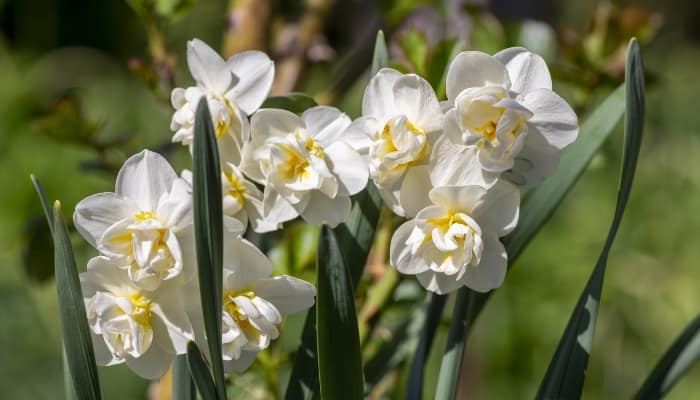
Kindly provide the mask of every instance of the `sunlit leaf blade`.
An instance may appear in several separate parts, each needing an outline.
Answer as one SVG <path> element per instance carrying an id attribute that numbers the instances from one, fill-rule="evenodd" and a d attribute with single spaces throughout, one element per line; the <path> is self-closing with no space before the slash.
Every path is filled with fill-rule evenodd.
<path id="1" fill-rule="evenodd" d="M 443 310 L 448 296 L 430 293 L 428 303 L 425 307 L 423 312 L 427 314 L 423 328 L 420 334 L 420 338 L 415 349 L 415 354 L 413 358 L 409 375 L 407 391 L 407 400 L 417 400 L 422 399 L 424 378 L 424 369 L 427 362 L 430 351 L 435 334 L 439 325 Z"/>
<path id="2" fill-rule="evenodd" d="M 59 317 L 69 372 L 72 379 L 77 399 L 101 399 L 100 387 L 90 331 L 86 314 L 83 297 L 67 226 L 61 212 L 60 203 L 56 201 L 53 211 L 55 270 L 55 275 L 58 298 Z"/>
<path id="3" fill-rule="evenodd" d="M 203 400 L 213 400 L 217 399 L 218 391 L 213 382 L 207 366 L 199 349 L 194 342 L 189 342 L 187 346 L 186 362 L 193 380 Z M 172 378 L 176 378 L 174 374 Z"/>
<path id="4" fill-rule="evenodd" d="M 194 224 L 200 293 L 205 329 L 214 379 L 220 400 L 225 398 L 225 384 L 221 351 L 222 270 L 223 244 L 223 216 L 221 194 L 220 168 L 216 137 L 206 99 L 202 98 L 198 103 L 194 129 L 193 168 L 193 192 Z"/>
<path id="5" fill-rule="evenodd" d="M 700 315 L 698 315 L 684 330 L 675 340 L 658 362 L 634 397 L 635 400 L 653 400 L 662 398 L 670 391 L 673 386 L 695 363 L 700 357 Z"/>
<path id="6" fill-rule="evenodd" d="M 262 108 L 271 108 L 282 109 L 299 114 L 303 112 L 307 109 L 317 105 L 316 101 L 311 97 L 303 93 L 292 92 L 285 95 L 270 97 L 265 100 L 261 107 Z"/>
<path id="7" fill-rule="evenodd" d="M 43 211 L 47 221 L 47 223 L 53 236 L 53 223 L 54 225 L 53 216 L 53 212 L 42 185 L 38 179 L 32 174 L 30 177 L 34 186 L 41 203 Z"/>
<path id="8" fill-rule="evenodd" d="M 389 66 L 389 59 L 387 47 L 385 38 L 383 33 L 380 29 L 377 34 L 373 56 L 373 59 L 371 69 L 371 76 L 374 76 L 380 69 Z"/>
<path id="9" fill-rule="evenodd" d="M 352 287 L 356 287 L 360 279 L 374 236 L 381 208 L 381 198 L 377 189 L 370 181 L 365 189 L 353 197 L 353 208 L 347 221 L 339 226 L 335 230 L 339 244 L 350 272 Z M 296 354 L 285 397 L 288 400 L 319 398 L 316 323 L 316 312 L 314 307 L 308 312 L 302 335 L 302 342 Z M 388 64 L 388 54 L 383 33 L 378 31 L 372 67 L 372 74 Z"/>
<path id="10" fill-rule="evenodd" d="M 627 109 L 625 117 L 625 136 L 622 165 L 622 170 L 615 213 L 605 244 L 597 263 L 578 301 L 542 382 L 537 397 L 541 399 L 560 398 L 580 398 L 583 386 L 596 322 L 598 305 L 600 301 L 608 255 L 619 227 L 630 192 L 641 144 L 644 116 L 644 89 L 643 68 L 638 43 L 633 39 L 629 45 L 626 69 L 626 97 Z"/>
<path id="11" fill-rule="evenodd" d="M 322 399 L 363 399 L 363 375 L 357 318 L 355 309 L 354 290 L 348 269 L 334 233 L 325 225 L 321 230 L 317 261 L 317 302 L 316 306 L 318 362 L 320 391 Z"/>
<path id="12" fill-rule="evenodd" d="M 187 362 L 187 354 L 183 354 L 175 357 L 173 364 L 172 375 L 172 400 L 196 400 L 196 393 L 194 384 L 191 377 Z M 206 378 L 211 382 L 208 371 L 205 369 Z"/>
<path id="13" fill-rule="evenodd" d="M 590 161 L 617 125 L 625 109 L 625 89 L 622 85 L 612 93 L 594 110 L 581 127 L 578 139 L 563 151 L 557 171 L 538 187 L 528 192 L 523 198 L 520 208 L 520 217 L 518 225 L 512 233 L 502 239 L 508 255 L 508 267 L 512 267 L 522 251 L 539 230 L 545 224 L 583 172 Z M 460 309 L 469 310 L 467 315 L 453 315 L 451 330 L 455 329 L 455 336 L 462 329 L 469 330 L 493 292 L 480 293 L 465 289 L 469 294 L 460 300 L 471 304 L 459 305 Z M 461 358 L 461 356 L 452 358 L 461 363 Z"/>

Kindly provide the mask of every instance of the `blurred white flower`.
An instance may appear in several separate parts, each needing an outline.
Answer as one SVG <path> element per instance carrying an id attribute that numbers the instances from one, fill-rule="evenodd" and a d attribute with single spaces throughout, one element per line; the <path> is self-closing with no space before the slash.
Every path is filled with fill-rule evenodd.
<path id="1" fill-rule="evenodd" d="M 362 154 L 368 156 L 370 176 L 380 192 L 386 204 L 398 215 L 411 217 L 415 215 L 405 209 L 404 204 L 406 200 L 401 194 L 403 185 L 415 186 L 410 180 L 414 178 L 422 179 L 415 174 L 407 175 L 411 168 L 420 165 L 427 165 L 432 147 L 443 127 L 443 114 L 436 96 L 430 84 L 422 78 L 414 74 L 402 74 L 392 69 L 382 68 L 370 81 L 365 91 L 362 104 L 363 116 L 353 122 L 343 136 L 345 140 Z"/>
<path id="2" fill-rule="evenodd" d="M 196 82 L 196 86 L 174 89 L 171 96 L 172 105 L 176 109 L 171 122 L 171 129 L 175 132 L 172 141 L 191 146 L 193 142 L 193 129 L 196 110 L 200 97 L 206 96 L 212 117 L 222 161 L 228 161 L 237 165 L 240 161 L 240 150 L 249 137 L 249 127 L 248 116 L 257 110 L 268 95 L 274 76 L 274 64 L 265 53 L 258 51 L 246 51 L 237 54 L 225 61 L 213 50 L 201 40 L 194 39 L 188 42 L 187 57 L 189 69 Z"/>
<path id="3" fill-rule="evenodd" d="M 428 290 L 441 294 L 450 292 L 462 286 L 466 286 L 476 291 L 485 292 L 498 287 L 502 284 L 507 268 L 507 254 L 499 239 L 511 231 L 517 225 L 519 209 L 519 192 L 516 187 L 504 181 L 499 181 L 488 189 L 478 186 L 439 186 L 430 191 L 429 196 L 432 204 L 419 211 L 417 216 L 401 225 L 393 235 L 390 248 L 390 263 L 402 273 L 416 275 L 420 283 Z"/>
<path id="4" fill-rule="evenodd" d="M 368 175 L 366 164 L 360 155 L 344 141 L 343 133 L 350 123 L 348 116 L 333 107 L 316 106 L 307 110 L 300 117 L 288 111 L 273 109 L 262 109 L 253 116 L 251 122 L 251 141 L 245 146 L 241 169 L 247 176 L 265 186 L 263 201 L 264 219 L 275 226 L 301 215 L 307 222 L 317 225 L 325 223 L 333 227 L 344 221 L 348 217 L 351 207 L 350 196 L 360 191 L 366 186 Z"/>
<path id="5" fill-rule="evenodd" d="M 117 176 L 115 193 L 101 193 L 89 196 L 77 204 L 74 214 L 74 224 L 83 237 L 102 254 L 110 258 L 127 271 L 129 276 L 137 286 L 149 290 L 155 290 L 163 280 L 170 280 L 182 275 L 183 270 L 190 272 L 194 269 L 192 264 L 194 259 L 192 225 L 192 201 L 189 184 L 178 176 L 166 160 L 160 154 L 145 150 L 127 159 Z"/>
<path id="6" fill-rule="evenodd" d="M 91 330 L 96 361 L 100 365 L 112 365 L 125 362 L 138 375 L 147 379 L 157 379 L 167 371 L 175 355 L 185 353 L 187 341 L 194 340 L 193 331 L 181 299 L 180 286 L 165 282 L 156 292 L 146 291 L 134 284 L 125 271 L 105 257 L 99 256 L 90 260 L 86 272 L 79 274 L 84 297 L 88 320 Z"/>
<path id="7" fill-rule="evenodd" d="M 454 106 L 445 117 L 454 121 L 458 129 L 447 130 L 446 134 L 455 145 L 476 146 L 480 164 L 485 170 L 494 174 L 505 172 L 503 176 L 519 186 L 532 187 L 554 172 L 558 163 L 560 151 L 578 137 L 578 123 L 576 114 L 564 100 L 552 91 L 552 81 L 545 62 L 541 57 L 522 48 L 508 48 L 492 56 L 481 52 L 471 51 L 462 52 L 453 60 L 448 70 L 446 87 L 449 106 Z"/>

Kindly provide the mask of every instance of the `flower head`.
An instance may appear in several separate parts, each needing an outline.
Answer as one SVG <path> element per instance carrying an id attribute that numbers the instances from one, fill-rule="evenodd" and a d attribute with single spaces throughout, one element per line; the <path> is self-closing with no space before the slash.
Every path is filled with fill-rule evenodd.
<path id="1" fill-rule="evenodd" d="M 422 209 L 415 218 L 404 223 L 396 231 L 391 239 L 390 261 L 401 273 L 417 275 L 418 280 L 426 289 L 441 294 L 453 291 L 463 285 L 480 292 L 485 292 L 500 286 L 504 278 L 507 265 L 507 255 L 498 238 L 507 234 L 514 228 L 518 220 L 519 202 L 519 191 L 512 185 L 500 180 L 488 189 L 478 186 L 439 186 L 430 191 L 429 196 L 432 204 Z"/>
<path id="2" fill-rule="evenodd" d="M 365 91 L 363 99 L 363 116 L 355 121 L 343 136 L 354 147 L 368 157 L 370 175 L 386 203 L 399 215 L 413 216 L 405 210 L 404 204 L 405 200 L 401 195 L 403 185 L 413 185 L 410 180 L 417 176 L 407 174 L 414 166 L 427 165 L 432 149 L 432 145 L 442 130 L 443 114 L 436 96 L 428 82 L 414 74 L 402 74 L 392 69 L 383 68 L 372 78 Z"/>
<path id="3" fill-rule="evenodd" d="M 168 284 L 163 285 L 155 292 L 146 291 L 135 285 L 124 270 L 105 257 L 101 256 L 91 259 L 86 272 L 80 274 L 88 320 L 91 330 L 97 363 L 101 365 L 112 365 L 125 362 L 137 374 L 147 379 L 156 379 L 163 375 L 169 367 L 175 354 L 185 354 L 187 341 L 194 339 L 190 323 L 181 300 L 179 286 Z"/>
<path id="4" fill-rule="evenodd" d="M 453 61 L 448 70 L 446 87 L 448 102 L 453 107 L 445 117 L 452 122 L 447 122 L 446 134 L 455 146 L 455 151 L 460 151 L 460 146 L 476 146 L 478 159 L 484 170 L 496 175 L 501 174 L 517 185 L 527 187 L 536 185 L 553 172 L 558 162 L 560 150 L 573 141 L 579 132 L 576 114 L 566 102 L 552 91 L 552 83 L 546 64 L 541 57 L 522 48 L 508 48 L 492 56 L 474 51 L 461 52 Z"/>
<path id="5" fill-rule="evenodd" d="M 172 141 L 192 146 L 194 133 L 193 129 L 196 110 L 199 99 L 203 96 L 207 98 L 209 108 L 213 121 L 222 161 L 228 161 L 238 164 L 242 145 L 248 140 L 249 134 L 248 116 L 258 109 L 268 95 L 274 76 L 274 64 L 265 53 L 257 51 L 246 51 L 237 54 L 224 61 L 219 55 L 202 41 L 195 39 L 188 42 L 187 60 L 190 71 L 196 82 L 196 86 L 185 88 L 177 88 L 173 90 L 171 98 L 172 105 L 176 109 L 171 122 L 171 129 L 175 132 Z"/>
<path id="6" fill-rule="evenodd" d="M 300 117 L 288 111 L 271 109 L 260 110 L 253 117 L 251 123 L 252 140 L 244 150 L 244 156 L 241 168 L 248 176 L 265 186 L 263 202 L 264 219 L 276 225 L 300 215 L 308 222 L 314 224 L 327 223 L 333 227 L 344 221 L 350 213 L 350 196 L 365 188 L 368 177 L 366 165 L 358 153 L 342 140 L 342 133 L 351 122 L 346 115 L 335 108 L 319 106 L 308 109 Z"/>
<path id="7" fill-rule="evenodd" d="M 115 193 L 101 193 L 90 196 L 78 203 L 74 215 L 75 226 L 82 236 L 102 254 L 116 261 L 120 267 L 125 269 L 130 277 L 137 286 L 149 290 L 155 290 L 163 280 L 171 280 L 182 275 L 183 270 L 192 270 L 193 255 L 190 248 L 192 237 L 191 190 L 187 182 L 177 177 L 176 173 L 164 158 L 156 153 L 145 150 L 128 159 L 118 173 Z"/>

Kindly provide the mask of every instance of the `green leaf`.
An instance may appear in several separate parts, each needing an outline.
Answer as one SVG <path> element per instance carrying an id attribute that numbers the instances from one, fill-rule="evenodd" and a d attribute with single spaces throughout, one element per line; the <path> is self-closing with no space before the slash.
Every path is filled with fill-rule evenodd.
<path id="1" fill-rule="evenodd" d="M 307 109 L 317 105 L 316 101 L 311 97 L 303 93 L 298 93 L 294 92 L 285 95 L 272 97 L 267 98 L 262 104 L 261 108 L 272 108 L 283 109 L 298 114 L 302 113 Z"/>
<path id="2" fill-rule="evenodd" d="M 626 95 L 627 111 L 625 117 L 625 139 L 624 143 L 621 178 L 619 186 L 617 203 L 612 223 L 602 251 L 586 286 L 581 294 L 540 387 L 537 397 L 541 399 L 556 398 L 580 398 L 583 386 L 596 322 L 598 305 L 600 301 L 608 255 L 619 227 L 630 193 L 641 145 L 644 117 L 644 82 L 642 61 L 638 43 L 633 39 L 629 44 L 626 68 Z"/>
<path id="3" fill-rule="evenodd" d="M 42 185 L 38 179 L 32 174 L 30 177 L 37 193 L 39 197 L 46 220 L 52 235 L 53 235 L 53 212 L 44 190 Z"/>
<path id="4" fill-rule="evenodd" d="M 172 378 L 172 400 L 196 400 L 196 394 L 195 387 L 193 383 L 187 363 L 187 357 L 186 353 L 181 355 L 177 355 L 173 363 Z M 208 371 L 205 368 L 205 374 L 210 383 L 211 381 Z"/>
<path id="5" fill-rule="evenodd" d="M 347 221 L 336 228 L 335 232 L 346 263 L 350 272 L 352 287 L 357 286 L 366 262 L 379 218 L 381 206 L 381 198 L 377 189 L 372 182 L 368 182 L 367 188 L 353 197 L 353 207 Z M 284 398 L 288 400 L 319 398 L 316 325 L 316 313 L 315 306 L 308 312 L 302 335 L 302 342 L 297 352 L 286 393 Z M 372 67 L 372 75 L 387 65 L 388 59 L 383 33 L 378 31 Z"/>
<path id="6" fill-rule="evenodd" d="M 404 32 L 401 36 L 399 42 L 405 56 L 412 66 L 415 72 L 420 75 L 425 75 L 428 51 L 428 44 L 425 35 L 422 31 L 412 28 Z"/>
<path id="7" fill-rule="evenodd" d="M 53 278 L 54 270 L 52 266 L 53 262 L 53 254 L 47 246 L 47 244 L 52 242 L 52 234 L 50 229 L 45 222 L 45 218 L 38 216 L 25 223 L 24 234 L 25 238 L 22 242 L 21 255 L 22 265 L 25 275 L 31 283 L 43 283 Z"/>
<path id="8" fill-rule="evenodd" d="M 376 37 L 372 63 L 371 70 L 371 76 L 374 76 L 380 69 L 389 66 L 389 59 L 386 41 L 384 36 L 383 31 L 379 30 Z"/>
<path id="9" fill-rule="evenodd" d="M 426 74 L 426 79 L 435 90 L 438 99 L 446 99 L 446 82 L 447 72 L 452 61 L 457 54 L 465 49 L 463 42 L 457 39 L 447 39 L 440 42 L 433 50 L 429 59 Z"/>
<path id="10" fill-rule="evenodd" d="M 584 171 L 590 161 L 615 128 L 625 109 L 625 88 L 621 86 L 608 96 L 587 119 L 581 127 L 578 139 L 563 151 L 557 171 L 538 187 L 528 192 L 523 198 L 520 209 L 520 219 L 514 231 L 502 239 L 508 255 L 509 268 L 513 266 L 522 251 L 539 230 L 545 224 Z M 455 330 L 454 336 L 467 338 L 458 331 L 463 330 L 468 332 L 493 292 L 481 293 L 463 289 L 468 292 L 468 296 L 460 296 L 459 302 L 473 303 L 468 305 L 455 305 L 462 310 L 469 310 L 469 313 L 462 315 L 453 314 L 451 330 Z M 460 363 L 461 357 L 455 357 L 456 361 Z"/>
<path id="11" fill-rule="evenodd" d="M 698 315 L 684 330 L 676 339 L 670 347 L 661 358 L 646 379 L 644 383 L 634 397 L 635 400 L 651 400 L 663 398 L 670 391 L 673 386 L 693 365 L 700 357 L 700 315 Z"/>
<path id="12" fill-rule="evenodd" d="M 220 164 L 215 134 L 206 99 L 202 98 L 197 107 L 194 130 L 193 167 L 193 190 L 194 224 L 198 273 L 204 324 L 209 350 L 214 379 L 220 400 L 225 398 L 225 383 L 222 359 L 221 316 L 222 300 L 223 216 L 221 196 Z"/>
<path id="13" fill-rule="evenodd" d="M 65 221 L 61 213 L 60 203 L 57 201 L 54 206 L 53 214 L 55 261 L 55 270 L 60 324 L 67 361 L 74 388 L 78 399 L 101 399 L 101 393 L 91 336 L 85 309 L 84 301 L 69 235 Z"/>
<path id="14" fill-rule="evenodd" d="M 363 399 L 363 386 L 362 363 L 354 296 L 354 290 L 348 269 L 334 233 L 330 228 L 324 225 L 321 229 L 317 262 L 317 302 L 316 306 L 318 362 L 320 390 L 323 399 Z"/>
<path id="15" fill-rule="evenodd" d="M 419 400 L 422 396 L 423 392 L 424 374 L 424 369 L 427 362 L 434 338 L 439 325 L 444 307 L 448 296 L 431 293 L 428 297 L 429 299 L 423 312 L 428 314 L 420 334 L 420 338 L 412 362 L 408 380 L 407 395 L 407 400 Z"/>
<path id="16" fill-rule="evenodd" d="M 187 346 L 187 352 L 186 357 L 187 365 L 196 386 L 203 399 L 204 400 L 214 400 L 219 398 L 218 388 L 214 384 L 209 373 L 206 363 L 199 349 L 194 342 L 189 342 Z M 176 376 L 173 373 L 173 380 Z"/>

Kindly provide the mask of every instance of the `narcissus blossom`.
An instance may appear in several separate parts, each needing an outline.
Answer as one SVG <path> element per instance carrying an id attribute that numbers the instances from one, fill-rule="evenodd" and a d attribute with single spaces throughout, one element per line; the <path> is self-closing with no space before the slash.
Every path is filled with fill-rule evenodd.
<path id="1" fill-rule="evenodd" d="M 429 83 L 415 74 L 402 74 L 390 68 L 382 68 L 370 81 L 365 91 L 362 106 L 363 116 L 355 120 L 344 136 L 352 146 L 368 157 L 370 176 L 380 192 L 386 204 L 398 215 L 412 217 L 412 213 L 407 213 L 403 204 L 405 200 L 401 195 L 403 185 L 413 185 L 412 179 L 422 179 L 415 174 L 406 175 L 413 167 L 428 164 L 433 144 L 441 132 L 444 117 L 435 93 Z"/>
<path id="2" fill-rule="evenodd" d="M 265 53 L 258 51 L 246 51 L 237 54 L 224 61 L 216 52 L 200 40 L 194 39 L 187 43 L 187 60 L 190 72 L 196 81 L 196 86 L 174 89 L 171 98 L 172 105 L 176 109 L 171 122 L 171 130 L 175 132 L 172 141 L 191 146 L 193 142 L 193 130 L 197 104 L 202 96 L 206 96 L 212 117 L 222 161 L 230 161 L 237 165 L 240 161 L 240 150 L 249 137 L 249 127 L 248 116 L 257 110 L 268 95 L 274 76 L 274 64 Z"/>
<path id="3" fill-rule="evenodd" d="M 174 279 L 183 275 L 184 270 L 191 272 L 193 268 L 192 198 L 190 185 L 178 176 L 166 160 L 156 153 L 145 150 L 128 159 L 118 173 L 115 192 L 94 194 L 79 202 L 74 213 L 74 224 L 83 237 L 103 255 L 109 257 L 128 273 L 129 278 L 139 287 L 148 290 L 156 290 L 162 281 Z"/>
<path id="4" fill-rule="evenodd" d="M 194 340 L 193 331 L 181 299 L 180 286 L 165 282 L 156 292 L 146 291 L 134 284 L 125 270 L 105 257 L 99 256 L 90 260 L 86 272 L 79 274 L 83 292 L 89 325 L 91 330 L 96 361 L 100 365 L 113 365 L 125 362 L 136 374 L 147 379 L 157 379 L 167 371 L 175 355 L 185 353 L 187 341 Z"/>
<path id="5" fill-rule="evenodd" d="M 439 186 L 430 191 L 429 196 L 432 204 L 424 208 L 412 219 L 401 225 L 395 232 L 391 240 L 390 253 L 391 264 L 404 274 L 417 275 L 418 281 L 428 290 L 441 294 L 450 292 L 464 285 L 482 293 L 498 287 L 502 284 L 507 268 L 507 253 L 498 238 L 509 233 L 517 225 L 519 209 L 519 193 L 516 187 L 504 181 L 499 181 L 488 189 L 478 186 Z"/>
<path id="6" fill-rule="evenodd" d="M 222 354 L 226 373 L 232 373 L 246 369 L 254 360 L 258 352 L 268 347 L 271 341 L 279 337 L 279 328 L 284 316 L 307 309 L 314 304 L 316 291 L 314 286 L 307 282 L 287 275 L 271 277 L 272 265 L 268 258 L 250 242 L 230 232 L 224 233 L 222 321 Z M 198 344 L 202 348 L 206 348 L 201 317 L 195 317 L 200 319 L 196 326 Z"/>
<path id="7" fill-rule="evenodd" d="M 335 108 L 320 106 L 307 109 L 300 117 L 288 111 L 273 109 L 261 109 L 251 119 L 251 142 L 246 145 L 241 169 L 247 176 L 265 186 L 263 202 L 264 220 L 277 225 L 301 215 L 308 222 L 316 225 L 326 223 L 333 227 L 344 221 L 348 217 L 351 207 L 350 196 L 360 191 L 366 186 L 368 175 L 366 164 L 358 153 L 344 140 L 343 132 L 351 124 L 349 117 Z"/>
<path id="8" fill-rule="evenodd" d="M 496 174 L 501 174 L 517 185 L 524 187 L 532 187 L 554 172 L 558 163 L 560 151 L 574 140 L 578 133 L 578 123 L 576 115 L 569 105 L 552 90 L 552 81 L 545 62 L 541 57 L 522 48 L 508 48 L 492 56 L 481 52 L 469 51 L 460 53 L 452 62 L 448 71 L 446 85 L 448 104 L 454 107 L 445 117 L 454 121 L 459 129 L 446 132 L 453 144 L 476 147 L 479 161 L 484 170 Z"/>

